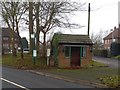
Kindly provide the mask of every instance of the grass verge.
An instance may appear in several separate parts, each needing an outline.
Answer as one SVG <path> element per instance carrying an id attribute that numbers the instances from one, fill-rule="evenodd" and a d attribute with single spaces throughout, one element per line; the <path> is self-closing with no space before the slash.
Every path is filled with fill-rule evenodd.
<path id="1" fill-rule="evenodd" d="M 117 88 L 120 84 L 116 84 L 116 83 L 118 79 L 119 78 L 115 78 L 115 81 L 114 79 L 112 83 L 112 80 L 108 80 L 107 82 L 107 78 L 106 80 L 107 76 L 109 79 L 109 76 L 117 76 L 118 74 L 118 70 L 115 68 L 102 67 L 98 67 L 94 68 L 94 67 L 92 68 L 88 68 L 74 69 L 75 70 L 71 69 L 55 69 L 57 68 L 53 69 L 44 70 L 44 72 L 54 74 L 61 76 L 63 76 L 71 78 L 78 80 L 85 80 L 91 82 L 99 83 L 107 85 L 109 87 L 113 87 Z M 101 80 L 100 78 L 104 78 L 106 79 Z M 104 76 L 106 77 L 103 77 Z"/>
<path id="2" fill-rule="evenodd" d="M 120 60 L 120 55 L 113 57 L 115 59 Z"/>
<path id="3" fill-rule="evenodd" d="M 41 68 L 45 67 L 45 59 L 41 58 L 36 58 L 35 62 L 35 66 L 34 63 L 34 62 L 31 55 L 27 54 L 24 54 L 24 58 L 25 59 L 21 60 L 20 55 L 19 53 L 16 57 L 14 57 L 10 54 L 6 54 L 8 55 L 3 55 L 2 60 L 2 65 L 10 66 L 13 67 L 21 69 L 30 69 Z"/>
<path id="4" fill-rule="evenodd" d="M 106 67 L 109 66 L 103 63 L 97 62 L 93 60 L 92 59 L 90 66 L 88 67 L 95 67 L 93 68 L 98 67 Z"/>
<path id="5" fill-rule="evenodd" d="M 36 64 L 34 65 L 33 63 L 32 56 L 28 55 L 30 54 L 25 54 L 24 56 L 24 60 L 21 60 L 20 57 L 19 53 L 16 57 L 11 56 L 13 55 L 7 54 L 9 55 L 4 55 L 2 59 L 2 64 L 4 65 L 11 66 L 16 68 L 25 69 L 34 69 L 53 74 L 58 74 L 56 75 L 64 76 L 77 79 L 90 81 L 91 82 L 102 83 L 108 85 L 110 87 L 118 87 L 120 84 L 118 83 L 117 85 L 117 82 L 118 78 L 116 77 L 118 74 L 118 69 L 114 68 L 110 68 L 106 67 L 106 65 L 102 63 L 99 63 L 95 61 L 92 61 L 90 66 L 86 68 L 87 67 L 85 67 L 78 69 L 71 70 L 70 68 L 69 70 L 67 69 L 52 68 L 48 69 L 48 68 L 46 69 L 45 64 L 45 62 L 46 64 L 45 59 L 41 58 L 37 58 L 36 60 Z M 114 79 L 109 79 L 112 78 Z M 44 71 L 43 70 L 44 67 Z"/>
<path id="6" fill-rule="evenodd" d="M 117 88 L 119 87 L 120 89 L 120 75 L 115 75 L 109 76 L 111 75 L 106 75 L 98 79 L 102 82 L 101 83 L 105 84 L 110 87 Z"/>
<path id="7" fill-rule="evenodd" d="M 0 66 L 2 63 L 2 58 L 0 58 Z"/>

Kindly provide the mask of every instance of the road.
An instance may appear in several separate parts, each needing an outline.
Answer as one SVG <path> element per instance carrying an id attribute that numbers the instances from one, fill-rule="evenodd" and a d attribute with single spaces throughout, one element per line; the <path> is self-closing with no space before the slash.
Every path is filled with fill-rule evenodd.
<path id="1" fill-rule="evenodd" d="M 107 64 L 110 68 L 116 68 L 120 67 L 120 60 L 117 60 L 109 58 L 97 57 L 93 57 L 93 61 L 94 59 L 95 61 Z"/>
<path id="2" fill-rule="evenodd" d="M 63 81 L 64 80 L 59 80 L 43 76 L 42 76 L 28 72 L 24 70 L 12 69 L 13 68 L 3 67 L 2 70 L 2 75 L 3 77 L 1 78 L 2 82 L 2 88 L 23 88 L 27 90 L 30 90 L 32 88 L 90 88 L 90 87 L 82 85 L 69 82 Z"/>

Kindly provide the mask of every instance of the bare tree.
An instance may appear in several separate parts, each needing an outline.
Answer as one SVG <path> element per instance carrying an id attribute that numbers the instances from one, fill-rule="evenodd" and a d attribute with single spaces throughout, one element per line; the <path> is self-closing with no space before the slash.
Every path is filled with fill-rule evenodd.
<path id="1" fill-rule="evenodd" d="M 11 38 L 12 48 L 13 54 L 15 57 L 15 48 L 14 50 L 15 46 L 14 41 L 15 43 L 14 38 L 14 32 L 16 32 L 19 38 L 19 40 L 21 48 L 21 59 L 23 59 L 23 51 L 21 39 L 19 32 L 19 24 L 23 14 L 26 12 L 27 8 L 26 7 L 26 3 L 14 2 L 10 1 L 12 2 L 1 2 L 1 6 L 2 12 L 1 14 L 3 19 L 4 19 L 5 23 L 7 23 L 7 24 L 10 29 L 11 34 Z"/>
<path id="2" fill-rule="evenodd" d="M 81 26 L 77 24 L 71 23 L 70 24 L 69 18 L 70 20 L 69 15 L 69 14 L 74 13 L 72 12 L 83 10 L 82 8 L 85 3 L 84 4 L 80 3 L 70 2 L 39 2 L 39 26 L 37 24 L 37 27 L 39 27 L 36 32 L 38 32 L 35 34 L 39 34 L 37 36 L 38 39 L 39 37 L 40 31 L 42 32 L 44 36 L 43 37 L 43 57 L 46 57 L 46 38 L 47 32 L 49 32 L 51 30 L 55 29 L 55 27 L 70 28 L 76 28 L 74 27 L 80 28 Z M 38 15 L 37 13 L 36 15 Z"/>
<path id="3" fill-rule="evenodd" d="M 39 20 L 40 22 L 39 17 L 39 11 L 40 7 L 39 9 L 40 5 L 40 2 L 37 2 L 35 5 L 35 9 L 36 13 L 35 11 L 36 24 L 36 43 L 35 41 L 36 45 L 37 55 L 39 55 L 40 51 L 40 49 L 39 46 L 40 48 L 39 41 L 40 30 L 39 23 L 40 23 Z"/>
<path id="4" fill-rule="evenodd" d="M 34 43 L 33 45 L 33 39 L 31 39 L 31 34 L 33 34 L 33 32 L 36 36 L 36 40 L 37 42 L 36 41 L 37 48 L 35 49 L 39 49 L 39 44 L 40 32 L 42 32 L 44 36 L 43 39 L 43 54 L 44 52 L 43 56 L 46 57 L 46 37 L 47 33 L 51 30 L 53 30 L 56 28 L 54 27 L 70 28 L 76 28 L 74 27 L 80 28 L 81 26 L 77 24 L 73 23 L 72 24 L 69 20 L 69 18 L 70 20 L 69 15 L 75 12 L 76 11 L 83 11 L 83 6 L 85 3 L 68 2 L 47 2 L 41 1 L 43 2 L 29 2 L 29 30 L 30 47 L 30 52 L 32 53 Z M 35 23 L 34 21 L 36 20 L 36 24 Z M 36 25 L 36 28 L 34 26 Z M 33 28 L 34 28 L 36 29 L 34 30 Z"/>
<path id="5" fill-rule="evenodd" d="M 93 48 L 96 50 L 99 50 L 100 46 L 102 43 L 102 41 L 103 31 L 101 31 L 96 34 L 92 33 L 91 38 L 91 39 L 94 44 Z"/>
<path id="6" fill-rule="evenodd" d="M 29 34 L 30 46 L 30 52 L 32 55 L 33 45 L 33 39 L 31 38 L 31 34 L 35 34 L 33 32 L 33 23 L 34 25 L 33 20 L 33 2 L 29 2 Z"/>

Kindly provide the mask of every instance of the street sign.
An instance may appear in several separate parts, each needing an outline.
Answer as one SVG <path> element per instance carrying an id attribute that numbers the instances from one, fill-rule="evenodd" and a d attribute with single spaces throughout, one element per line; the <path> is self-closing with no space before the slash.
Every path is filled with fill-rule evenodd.
<path id="1" fill-rule="evenodd" d="M 47 49 L 47 67 L 49 65 L 49 61 L 50 53 L 50 49 Z"/>
<path id="2" fill-rule="evenodd" d="M 34 38 L 34 34 L 31 34 L 31 38 Z"/>
<path id="3" fill-rule="evenodd" d="M 33 57 L 36 57 L 37 55 L 37 51 L 35 50 L 33 50 Z"/>
<path id="4" fill-rule="evenodd" d="M 50 54 L 50 49 L 47 49 L 47 55 L 49 58 Z"/>

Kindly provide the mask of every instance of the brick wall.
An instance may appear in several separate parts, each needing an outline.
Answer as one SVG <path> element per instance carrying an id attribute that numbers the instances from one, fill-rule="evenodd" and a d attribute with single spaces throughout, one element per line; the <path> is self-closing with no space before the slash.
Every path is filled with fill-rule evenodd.
<path id="1" fill-rule="evenodd" d="M 110 46 L 112 42 L 112 39 L 107 39 L 109 40 L 104 40 L 104 48 L 106 49 L 110 49 Z"/>
<path id="2" fill-rule="evenodd" d="M 87 53 L 86 57 L 82 57 L 81 64 L 81 66 L 84 66 L 89 65 L 92 59 L 92 52 L 90 52 L 90 47 L 87 47 Z"/>
<path id="3" fill-rule="evenodd" d="M 63 48 L 64 48 L 61 44 L 59 50 L 58 63 L 58 67 L 64 68 L 65 67 L 69 67 L 70 65 L 70 58 L 66 58 L 64 55 Z"/>
<path id="4" fill-rule="evenodd" d="M 71 66 L 70 62 L 71 64 L 71 61 L 69 57 L 66 58 L 64 55 L 63 48 L 62 44 L 59 49 L 58 62 L 58 67 L 62 68 Z M 92 59 L 92 52 L 90 52 L 90 47 L 87 47 L 87 52 L 86 57 L 82 57 L 81 64 L 81 66 L 89 65 Z"/>

